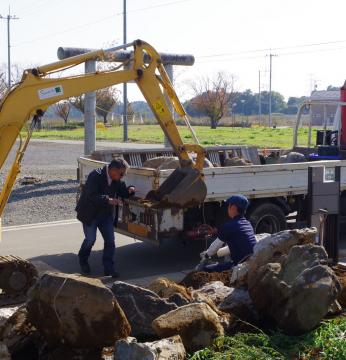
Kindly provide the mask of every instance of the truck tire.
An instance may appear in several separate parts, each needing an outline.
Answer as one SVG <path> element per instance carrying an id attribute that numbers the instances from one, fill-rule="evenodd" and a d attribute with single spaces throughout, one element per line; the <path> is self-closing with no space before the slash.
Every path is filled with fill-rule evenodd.
<path id="1" fill-rule="evenodd" d="M 251 223 L 254 229 L 255 233 L 275 233 L 286 229 L 287 225 L 285 215 L 282 209 L 278 206 L 274 204 L 270 203 L 264 203 L 256 205 L 250 209 L 246 216 Z"/>

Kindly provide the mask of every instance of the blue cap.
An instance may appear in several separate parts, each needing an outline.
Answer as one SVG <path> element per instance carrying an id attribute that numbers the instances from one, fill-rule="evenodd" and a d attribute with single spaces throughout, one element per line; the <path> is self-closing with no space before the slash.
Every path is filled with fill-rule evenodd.
<path id="1" fill-rule="evenodd" d="M 238 209 L 245 211 L 247 208 L 249 204 L 249 202 L 247 198 L 243 195 L 239 194 L 232 196 L 225 201 L 227 205 L 236 205 Z"/>

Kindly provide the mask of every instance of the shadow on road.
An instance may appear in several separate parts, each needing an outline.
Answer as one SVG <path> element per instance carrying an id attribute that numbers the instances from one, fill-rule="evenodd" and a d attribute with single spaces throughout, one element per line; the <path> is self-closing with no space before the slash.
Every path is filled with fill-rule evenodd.
<path id="1" fill-rule="evenodd" d="M 161 247 L 156 247 L 139 242 L 122 246 L 116 249 L 115 261 L 117 270 L 119 271 L 121 280 L 127 280 L 187 270 L 194 268 L 199 261 L 199 253 L 204 250 L 202 242 L 196 242 L 186 245 L 180 244 L 166 244 Z M 80 273 L 77 254 L 77 248 L 75 254 L 68 253 L 40 256 L 28 259 L 32 261 L 42 261 L 62 272 L 69 273 Z M 93 251 L 89 261 L 92 271 L 92 276 L 98 277 L 103 276 L 102 257 L 102 251 Z"/>
<path id="2" fill-rule="evenodd" d="M 61 181 L 55 180 L 53 181 L 48 181 L 33 185 L 24 185 L 19 188 L 17 188 L 12 191 L 9 203 L 11 203 L 27 199 L 35 198 L 40 197 L 45 197 L 50 195 L 71 194 L 76 194 L 78 189 L 78 182 L 75 180 L 69 180 Z"/>

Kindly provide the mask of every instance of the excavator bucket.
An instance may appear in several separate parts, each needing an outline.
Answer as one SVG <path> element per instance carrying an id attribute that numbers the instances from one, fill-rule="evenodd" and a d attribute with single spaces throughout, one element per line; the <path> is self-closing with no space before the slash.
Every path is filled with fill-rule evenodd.
<path id="1" fill-rule="evenodd" d="M 152 190 L 147 194 L 146 199 L 155 202 L 159 202 L 159 206 L 180 207 L 178 208 L 196 206 L 202 203 L 205 199 L 207 192 L 206 184 L 204 182 L 200 171 L 191 167 L 176 168 L 171 175 L 163 182 L 157 190 Z"/>

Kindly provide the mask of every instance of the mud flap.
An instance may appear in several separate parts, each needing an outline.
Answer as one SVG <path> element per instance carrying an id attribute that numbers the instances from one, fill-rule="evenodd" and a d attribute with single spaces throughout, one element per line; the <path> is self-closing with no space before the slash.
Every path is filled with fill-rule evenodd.
<path id="1" fill-rule="evenodd" d="M 183 168 L 176 168 L 173 172 L 160 186 L 157 190 L 152 190 L 147 194 L 146 199 L 152 201 L 159 202 L 160 206 L 179 207 L 192 207 L 201 204 L 205 199 L 207 192 L 207 188 L 200 171 L 194 168 L 188 167 Z"/>

